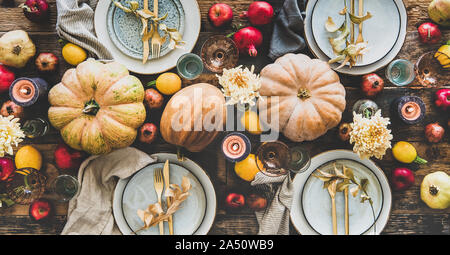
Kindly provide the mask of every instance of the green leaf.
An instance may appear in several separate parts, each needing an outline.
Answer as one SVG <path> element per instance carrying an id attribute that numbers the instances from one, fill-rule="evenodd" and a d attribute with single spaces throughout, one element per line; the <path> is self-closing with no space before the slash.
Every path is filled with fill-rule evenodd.
<path id="1" fill-rule="evenodd" d="M 348 12 L 350 19 L 354 24 L 359 24 L 365 21 L 366 20 L 371 18 L 372 16 L 370 12 L 367 12 L 367 14 L 363 16 L 358 16 L 354 15 L 349 12 Z"/>

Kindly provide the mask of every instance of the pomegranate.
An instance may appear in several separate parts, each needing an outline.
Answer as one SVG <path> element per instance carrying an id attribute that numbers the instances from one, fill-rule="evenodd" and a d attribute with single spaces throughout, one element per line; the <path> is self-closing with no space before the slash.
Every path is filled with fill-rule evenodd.
<path id="1" fill-rule="evenodd" d="M 145 90 L 145 94 L 144 101 L 148 108 L 151 109 L 157 109 L 161 108 L 164 102 L 164 97 L 155 89 L 151 88 Z"/>
<path id="2" fill-rule="evenodd" d="M 339 133 L 339 138 L 343 141 L 348 141 L 350 138 L 350 133 L 352 129 L 349 123 L 343 123 L 339 126 L 338 135 Z"/>
<path id="3" fill-rule="evenodd" d="M 54 153 L 55 162 L 58 168 L 62 170 L 78 169 L 87 155 L 85 152 L 76 150 L 71 148 L 67 145 L 64 143 L 60 143 L 55 150 Z"/>
<path id="4" fill-rule="evenodd" d="M 419 37 L 421 42 L 424 43 L 433 44 L 437 43 L 441 41 L 442 36 L 441 32 L 436 24 L 429 22 L 427 22 L 422 24 L 418 27 Z"/>
<path id="5" fill-rule="evenodd" d="M 27 1 L 19 6 L 23 9 L 25 16 L 25 17 L 31 21 L 39 22 L 48 19 L 49 15 L 49 6 L 46 0 L 25 0 Z"/>
<path id="6" fill-rule="evenodd" d="M 240 16 L 242 18 L 247 18 L 250 22 L 251 24 L 256 26 L 263 25 L 267 24 L 271 22 L 274 15 L 274 11 L 272 6 L 268 3 L 264 1 L 256 1 L 249 5 L 248 10 L 243 12 Z"/>
<path id="7" fill-rule="evenodd" d="M 413 185 L 415 180 L 414 174 L 410 169 L 406 168 L 396 168 L 393 172 L 392 171 L 391 182 L 395 190 L 404 190 Z"/>
<path id="8" fill-rule="evenodd" d="M 245 204 L 245 198 L 243 194 L 231 192 L 226 197 L 225 202 L 225 206 L 230 209 L 237 209 L 242 208 Z"/>
<path id="9" fill-rule="evenodd" d="M 52 72 L 56 71 L 58 64 L 58 58 L 52 53 L 40 53 L 36 59 L 35 62 L 35 64 L 37 68 L 40 72 Z"/>
<path id="10" fill-rule="evenodd" d="M 257 55 L 257 50 L 256 48 L 260 46 L 262 44 L 262 40 L 263 40 L 262 34 L 257 28 L 253 27 L 249 26 L 251 27 L 246 27 L 241 29 L 235 33 L 233 39 L 237 47 L 241 53 L 248 53 L 249 56 L 256 57 Z"/>
<path id="11" fill-rule="evenodd" d="M 384 87 L 384 83 L 383 79 L 376 74 L 375 73 L 371 73 L 371 74 L 364 75 L 362 78 L 361 88 L 363 93 L 368 97 L 373 97 L 375 96 L 382 91 Z"/>
<path id="12" fill-rule="evenodd" d="M 9 88 L 12 83 L 15 79 L 15 74 L 9 70 L 6 66 L 2 65 L 0 65 L 0 93 L 1 93 L 9 91 Z"/>
<path id="13" fill-rule="evenodd" d="M 444 135 L 445 131 L 444 128 L 437 123 L 429 123 L 425 128 L 425 134 L 428 141 L 432 143 L 436 143 L 440 141 Z"/>
<path id="14" fill-rule="evenodd" d="M 25 116 L 23 107 L 16 104 L 13 101 L 9 100 L 2 105 L 2 106 L 0 110 L 0 115 L 4 116 L 5 117 L 12 115 L 16 118 L 22 119 Z"/>
<path id="15" fill-rule="evenodd" d="M 15 170 L 15 166 L 14 162 L 11 158 L 7 157 L 1 157 L 0 160 L 0 181 L 4 181 L 8 179 L 14 172 Z"/>
<path id="16" fill-rule="evenodd" d="M 233 16 L 233 12 L 230 6 L 226 4 L 222 3 L 219 3 L 212 5 L 210 9 L 209 8 L 208 17 L 209 19 L 215 27 L 220 27 L 231 23 Z"/>
<path id="17" fill-rule="evenodd" d="M 158 129 L 156 125 L 152 123 L 145 123 L 140 127 L 139 132 L 139 141 L 143 143 L 151 144 L 156 138 L 157 137 Z"/>

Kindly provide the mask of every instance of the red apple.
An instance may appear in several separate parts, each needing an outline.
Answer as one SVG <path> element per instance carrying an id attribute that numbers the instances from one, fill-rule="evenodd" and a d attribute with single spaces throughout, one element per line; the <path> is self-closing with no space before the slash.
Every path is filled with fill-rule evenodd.
<path id="1" fill-rule="evenodd" d="M 40 199 L 33 201 L 30 205 L 29 210 L 29 214 L 32 219 L 36 221 L 41 221 L 48 218 L 51 214 L 52 213 L 52 209 L 51 205 L 49 201 L 44 199 Z"/>
<path id="2" fill-rule="evenodd" d="M 212 6 L 209 10 L 208 15 L 209 19 L 213 24 L 216 27 L 218 27 L 226 25 L 231 23 L 233 16 L 233 12 L 230 6 L 226 4 L 222 3 L 217 3 Z"/>
<path id="3" fill-rule="evenodd" d="M 58 64 L 59 61 L 57 57 L 52 53 L 40 53 L 36 59 L 35 62 L 35 64 L 37 68 L 40 72 L 52 72 L 56 71 Z"/>
<path id="4" fill-rule="evenodd" d="M 441 32 L 436 24 L 429 22 L 427 22 L 422 24 L 418 27 L 419 37 L 421 42 L 424 43 L 433 44 L 438 43 L 440 42 L 442 37 Z"/>
<path id="5" fill-rule="evenodd" d="M 24 116 L 24 111 L 23 107 L 16 104 L 10 100 L 9 100 L 4 103 L 3 104 L 0 110 L 0 114 L 5 117 L 12 115 L 16 118 L 22 119 Z"/>
<path id="6" fill-rule="evenodd" d="M 396 168 L 392 173 L 391 181 L 395 190 L 404 190 L 413 185 L 415 179 L 414 174 L 410 169 L 406 168 Z"/>
<path id="7" fill-rule="evenodd" d="M 231 209 L 235 209 L 242 208 L 245 204 L 245 196 L 239 193 L 229 193 L 226 198 L 225 200 L 225 204 L 227 208 Z"/>
<path id="8" fill-rule="evenodd" d="M 376 95 L 382 91 L 384 87 L 384 83 L 383 79 L 376 74 L 375 73 L 371 73 L 371 74 L 364 75 L 362 78 L 361 88 L 364 95 L 369 96 L 367 97 L 372 97 Z"/>
<path id="9" fill-rule="evenodd" d="M 139 140 L 140 142 L 149 144 L 153 142 L 156 139 L 157 135 L 158 129 L 156 125 L 152 123 L 145 123 L 140 127 L 139 132 Z"/>
<path id="10" fill-rule="evenodd" d="M 161 95 L 162 94 L 155 89 L 151 88 L 145 90 L 145 94 L 144 101 L 148 108 L 151 109 L 157 109 L 161 108 L 164 102 L 164 97 Z"/>
<path id="11" fill-rule="evenodd" d="M 4 181 L 8 179 L 8 178 L 15 170 L 15 165 L 12 159 L 7 157 L 1 157 L 0 160 L 0 181 Z"/>
<path id="12" fill-rule="evenodd" d="M 54 152 L 54 156 L 57 167 L 62 170 L 76 169 L 79 168 L 84 159 L 87 157 L 87 154 L 84 152 L 76 150 L 71 148 L 67 145 L 63 143 L 60 143 L 57 147 Z"/>
<path id="13" fill-rule="evenodd" d="M 49 15 L 49 6 L 46 0 L 25 0 L 27 1 L 19 6 L 23 9 L 23 11 L 25 16 L 31 21 L 39 22 L 48 19 Z"/>
<path id="14" fill-rule="evenodd" d="M 9 88 L 14 80 L 15 80 L 15 74 L 11 71 L 5 66 L 0 64 L 0 93 L 3 93 L 9 91 Z"/>
<path id="15" fill-rule="evenodd" d="M 264 197 L 258 194 L 253 193 L 246 197 L 246 203 L 248 206 L 250 208 L 254 210 L 261 210 L 267 207 L 267 199 Z"/>

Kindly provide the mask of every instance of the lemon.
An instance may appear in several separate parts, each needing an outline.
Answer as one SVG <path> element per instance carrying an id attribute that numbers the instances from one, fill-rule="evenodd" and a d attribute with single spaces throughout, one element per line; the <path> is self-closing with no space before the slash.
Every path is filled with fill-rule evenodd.
<path id="1" fill-rule="evenodd" d="M 158 91 L 165 95 L 172 95 L 179 91 L 181 89 L 182 83 L 180 78 L 177 74 L 169 72 L 160 75 L 156 80 L 156 82 L 151 82 L 150 85 L 155 84 Z"/>
<path id="2" fill-rule="evenodd" d="M 249 133 L 256 135 L 258 135 L 262 133 L 261 125 L 260 124 L 259 117 L 257 113 L 253 111 L 246 111 L 241 118 L 241 123 Z"/>
<path id="3" fill-rule="evenodd" d="M 19 169 L 29 167 L 39 170 L 41 169 L 42 163 L 42 156 L 40 152 L 36 149 L 30 145 L 26 145 L 18 150 L 16 154 L 15 159 L 16 168 Z"/>
<path id="4" fill-rule="evenodd" d="M 258 166 L 257 166 L 254 154 L 249 154 L 249 156 L 245 159 L 235 164 L 235 171 L 238 176 L 242 179 L 246 181 L 253 181 L 256 175 L 259 171 L 258 167 L 262 168 L 263 167 L 262 163 L 258 160 L 258 165 Z"/>
<path id="5" fill-rule="evenodd" d="M 400 141 L 396 143 L 392 149 L 392 151 L 394 158 L 403 163 L 409 163 L 416 162 L 414 163 L 424 164 L 428 162 L 417 155 L 417 152 L 414 146 L 408 142 L 402 141 Z"/>
<path id="6" fill-rule="evenodd" d="M 79 46 L 71 43 L 67 43 L 63 48 L 62 51 L 62 55 L 65 61 L 70 64 L 75 66 L 86 60 L 87 56 L 87 54 L 85 50 Z"/>

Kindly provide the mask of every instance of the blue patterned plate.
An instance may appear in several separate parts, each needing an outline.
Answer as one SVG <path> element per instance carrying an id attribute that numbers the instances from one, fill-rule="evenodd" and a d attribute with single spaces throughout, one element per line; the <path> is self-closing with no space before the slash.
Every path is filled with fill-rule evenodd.
<path id="1" fill-rule="evenodd" d="M 122 10 L 114 5 L 112 0 L 107 13 L 107 29 L 111 40 L 115 45 L 119 49 L 126 55 L 136 59 L 142 59 L 143 55 L 143 46 L 141 38 L 142 23 L 133 13 L 126 13 Z M 182 35 L 184 31 L 185 21 L 185 14 L 181 2 L 178 0 L 159 0 L 159 16 L 162 16 L 168 13 L 168 17 L 160 23 L 166 24 L 170 28 L 176 28 Z M 169 43 L 168 40 L 162 45 L 161 49 L 160 58 L 171 51 L 168 47 Z M 153 11 L 153 0 L 148 0 L 150 11 Z M 136 0 L 140 5 L 141 9 L 143 5 L 143 0 Z M 125 6 L 128 6 L 124 1 L 122 1 Z M 162 36 L 162 31 L 159 31 Z"/>

